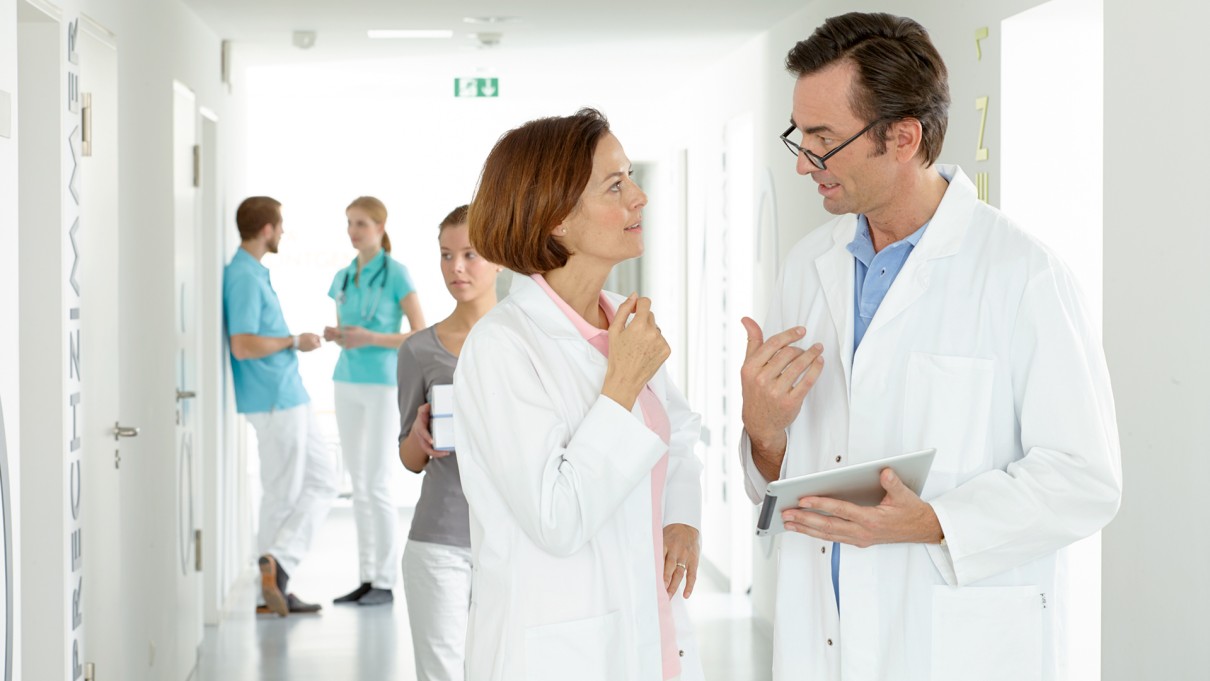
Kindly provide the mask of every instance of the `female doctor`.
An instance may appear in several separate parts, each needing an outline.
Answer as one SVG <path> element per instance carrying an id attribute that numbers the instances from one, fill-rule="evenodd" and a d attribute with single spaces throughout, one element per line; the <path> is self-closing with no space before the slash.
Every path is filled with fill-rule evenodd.
<path id="1" fill-rule="evenodd" d="M 396 365 L 398 348 L 408 336 L 425 326 L 419 302 L 406 268 L 390 256 L 391 244 L 385 230 L 387 211 L 381 200 L 365 195 L 354 200 L 346 210 L 349 240 L 358 253 L 350 265 L 336 273 L 328 294 L 337 304 L 337 326 L 324 328 L 324 338 L 343 347 L 334 372 L 335 411 L 343 458 L 351 479 L 358 539 L 360 586 L 333 602 L 375 605 L 393 602 L 393 589 L 398 575 L 397 516 L 389 481 L 397 440 L 397 418 Z M 402 317 L 406 315 L 412 332 L 401 333 Z"/>
<path id="2" fill-rule="evenodd" d="M 664 363 L 670 352 L 646 299 L 601 291 L 614 265 L 643 254 L 642 213 L 647 197 L 631 178 L 631 164 L 602 114 L 586 108 L 571 117 L 537 119 L 503 135 L 488 157 L 469 214 L 471 242 L 483 257 L 517 272 L 509 296 L 475 326 L 465 343 L 454 380 L 454 417 L 459 469 L 470 512 L 473 579 L 467 642 L 467 679 L 688 681 L 703 678 L 679 593 L 691 595 L 699 560 L 700 465 L 692 449 L 699 436 L 699 421 L 667 376 Z"/>

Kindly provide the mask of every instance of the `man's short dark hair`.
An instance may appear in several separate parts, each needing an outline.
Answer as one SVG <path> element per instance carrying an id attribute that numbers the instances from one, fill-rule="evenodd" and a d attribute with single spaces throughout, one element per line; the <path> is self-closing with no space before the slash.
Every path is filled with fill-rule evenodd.
<path id="1" fill-rule="evenodd" d="M 244 200 L 237 209 L 236 216 L 237 228 L 243 241 L 248 241 L 256 238 L 265 225 L 278 225 L 282 220 L 280 209 L 281 203 L 271 197 L 263 196 L 254 196 Z"/>
<path id="2" fill-rule="evenodd" d="M 869 121 L 885 119 L 870 130 L 878 153 L 885 153 L 888 129 L 897 119 L 912 118 L 919 120 L 923 130 L 920 153 L 927 168 L 936 161 L 941 151 L 948 122 L 949 91 L 946 66 L 924 28 L 914 20 L 883 13 L 851 13 L 827 19 L 808 39 L 798 42 L 787 55 L 785 64 L 788 71 L 797 77 L 813 74 L 841 61 L 848 61 L 855 66 L 857 74 L 850 105 L 855 113 Z"/>

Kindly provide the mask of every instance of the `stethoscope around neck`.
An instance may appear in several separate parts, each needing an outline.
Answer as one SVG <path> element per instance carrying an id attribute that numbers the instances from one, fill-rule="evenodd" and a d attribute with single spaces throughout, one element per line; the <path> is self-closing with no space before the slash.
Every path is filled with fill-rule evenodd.
<path id="1" fill-rule="evenodd" d="M 387 274 L 389 259 L 384 253 L 382 265 L 366 284 L 365 289 L 371 288 L 378 281 L 378 289 L 375 293 L 372 304 L 367 314 L 367 296 L 363 296 L 360 312 L 362 321 L 367 322 L 374 318 L 387 282 Z M 343 306 L 347 298 L 346 290 L 351 278 L 350 272 L 346 269 L 342 285 L 337 297 L 338 306 Z"/>

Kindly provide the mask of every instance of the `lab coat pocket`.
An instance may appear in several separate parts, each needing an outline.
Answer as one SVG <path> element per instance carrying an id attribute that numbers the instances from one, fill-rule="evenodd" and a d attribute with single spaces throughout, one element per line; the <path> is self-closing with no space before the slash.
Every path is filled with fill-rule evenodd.
<path id="1" fill-rule="evenodd" d="M 911 353 L 906 373 L 903 434 L 905 448 L 910 451 L 935 447 L 936 453 L 923 496 L 927 498 L 933 494 L 949 490 L 988 467 L 991 455 L 987 445 L 990 411 L 995 375 L 994 360 L 980 358 Z"/>
<path id="2" fill-rule="evenodd" d="M 531 627 L 525 630 L 526 681 L 563 681 L 570 678 L 579 681 L 610 681 L 626 678 L 624 662 L 625 656 L 622 646 L 621 617 L 618 611 L 599 616 L 567 622 Z"/>
<path id="3" fill-rule="evenodd" d="M 996 587 L 960 587 L 936 586 L 933 595 L 931 667 L 931 681 L 1018 681 L 1041 678 L 1042 673 L 1042 602 L 1039 588 L 1031 586 Z"/>

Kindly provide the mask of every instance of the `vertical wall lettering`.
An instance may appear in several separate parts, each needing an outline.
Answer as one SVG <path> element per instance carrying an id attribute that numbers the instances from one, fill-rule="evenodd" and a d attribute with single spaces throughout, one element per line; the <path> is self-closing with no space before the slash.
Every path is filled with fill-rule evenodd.
<path id="1" fill-rule="evenodd" d="M 70 516 L 65 536 L 70 560 L 66 587 L 70 592 L 68 620 L 71 630 L 67 632 L 71 653 L 69 679 L 79 681 L 83 675 L 83 611 L 82 594 L 83 580 L 81 498 L 84 493 L 82 473 L 83 460 L 79 428 L 82 404 L 80 309 L 80 283 L 78 279 L 80 256 L 78 237 L 80 222 L 80 87 L 79 58 L 77 47 L 79 19 L 74 18 L 66 23 L 66 46 L 67 114 L 64 129 L 69 131 L 66 140 L 70 158 L 66 190 L 69 197 L 64 216 L 65 235 L 71 246 L 71 265 L 67 277 L 65 314 L 68 343 L 67 407 L 70 411 L 72 428 L 66 447 L 67 497 L 70 507 Z"/>
<path id="2" fill-rule="evenodd" d="M 981 96 L 976 98 L 975 107 L 980 114 L 978 138 L 975 153 L 976 164 L 988 162 L 991 153 L 985 143 L 986 128 L 990 106 L 989 96 Z M 990 203 L 990 173 L 983 170 L 975 170 L 975 180 L 978 198 L 979 200 Z M 989 37 L 989 27 L 980 27 L 975 30 L 976 55 L 977 61 L 982 61 L 983 52 L 981 42 Z"/>

